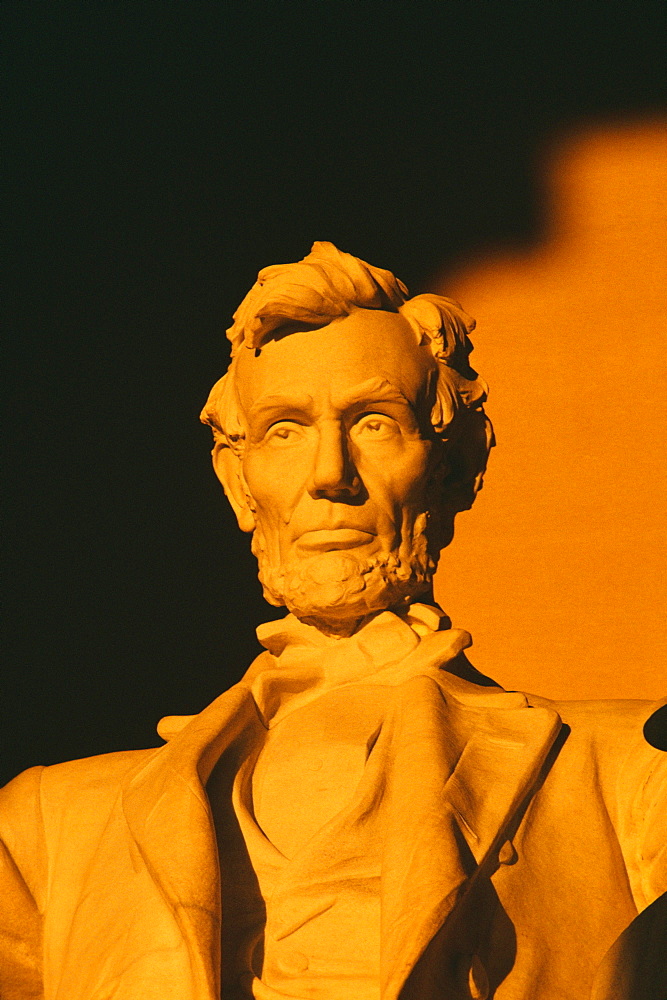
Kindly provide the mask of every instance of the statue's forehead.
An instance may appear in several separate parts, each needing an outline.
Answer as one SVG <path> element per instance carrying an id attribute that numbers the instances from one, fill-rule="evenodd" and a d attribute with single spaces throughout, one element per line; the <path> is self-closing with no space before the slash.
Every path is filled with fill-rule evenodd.
<path id="1" fill-rule="evenodd" d="M 394 386 L 412 402 L 416 402 L 435 363 L 430 349 L 418 346 L 416 335 L 406 320 L 398 314 L 374 310 L 357 310 L 351 315 L 318 329 L 291 333 L 275 341 L 270 341 L 258 352 L 242 349 L 236 361 L 236 387 L 245 412 L 262 396 L 273 393 L 308 393 L 329 391 L 342 396 L 353 387 L 383 380 Z"/>

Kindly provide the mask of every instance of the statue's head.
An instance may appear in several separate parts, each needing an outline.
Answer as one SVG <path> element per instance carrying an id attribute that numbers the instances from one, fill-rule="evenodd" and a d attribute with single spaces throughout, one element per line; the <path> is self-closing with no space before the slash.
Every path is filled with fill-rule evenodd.
<path id="1" fill-rule="evenodd" d="M 483 409 L 487 386 L 469 366 L 471 320 L 455 302 L 434 294 L 407 298 L 407 288 L 389 272 L 371 266 L 327 243 L 316 243 L 302 262 L 265 268 L 235 314 L 228 336 L 232 343 L 232 361 L 226 374 L 213 388 L 201 418 L 214 429 L 213 464 L 242 529 L 252 534 L 266 600 L 277 606 L 285 605 L 300 619 L 331 633 L 350 634 L 367 615 L 386 609 L 400 610 L 417 597 L 428 598 L 441 549 L 452 539 L 454 514 L 470 507 L 480 487 L 493 435 Z"/>

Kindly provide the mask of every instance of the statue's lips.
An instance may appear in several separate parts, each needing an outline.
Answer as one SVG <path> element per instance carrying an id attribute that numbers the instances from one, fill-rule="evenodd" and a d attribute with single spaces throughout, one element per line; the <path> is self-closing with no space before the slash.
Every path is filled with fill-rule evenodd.
<path id="1" fill-rule="evenodd" d="M 299 537 L 297 547 L 312 551 L 324 551 L 355 548 L 370 543 L 375 537 L 373 533 L 364 530 L 353 528 L 338 528 L 334 529 L 320 529 L 308 531 Z"/>

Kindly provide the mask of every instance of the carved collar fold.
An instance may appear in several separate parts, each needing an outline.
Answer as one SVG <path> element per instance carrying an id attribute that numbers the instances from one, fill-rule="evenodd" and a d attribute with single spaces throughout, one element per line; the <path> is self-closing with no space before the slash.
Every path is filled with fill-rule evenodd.
<path id="1" fill-rule="evenodd" d="M 352 636 L 341 638 L 326 636 L 313 626 L 305 625 L 291 614 L 279 621 L 265 624 L 256 629 L 259 641 L 271 654 L 273 662 L 252 679 L 251 690 L 265 724 L 270 728 L 291 712 L 334 688 L 362 682 L 394 686 L 416 675 L 426 673 L 457 657 L 472 641 L 468 632 L 451 629 L 449 620 L 439 608 L 414 603 L 403 617 L 388 611 L 382 612 Z"/>

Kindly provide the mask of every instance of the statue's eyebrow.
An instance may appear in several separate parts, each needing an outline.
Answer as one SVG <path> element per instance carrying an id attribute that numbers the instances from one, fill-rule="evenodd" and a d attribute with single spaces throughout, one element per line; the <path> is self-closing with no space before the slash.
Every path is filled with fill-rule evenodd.
<path id="1" fill-rule="evenodd" d="M 311 416 L 313 408 L 313 397 L 306 393 L 296 394 L 269 393 L 262 396 L 248 409 L 247 418 L 250 425 L 260 431 L 270 425 L 270 423 L 293 414 L 302 414 Z"/>
<path id="2" fill-rule="evenodd" d="M 386 380 L 376 376 L 356 386 L 336 399 L 337 408 L 344 411 L 353 407 L 372 405 L 376 403 L 398 403 L 412 407 L 412 402 L 401 390 Z"/>

